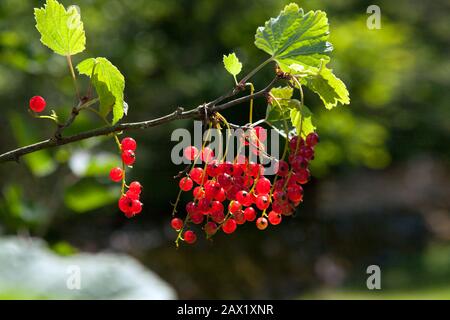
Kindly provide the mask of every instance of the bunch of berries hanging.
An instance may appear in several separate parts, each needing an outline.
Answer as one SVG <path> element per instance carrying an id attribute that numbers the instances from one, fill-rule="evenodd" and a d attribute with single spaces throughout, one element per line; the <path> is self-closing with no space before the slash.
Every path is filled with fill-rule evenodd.
<path id="1" fill-rule="evenodd" d="M 176 202 L 171 223 L 171 227 L 178 232 L 177 245 L 180 240 L 190 244 L 196 242 L 197 238 L 196 231 L 192 230 L 192 225 L 202 225 L 202 229 L 208 239 L 221 230 L 227 234 L 234 233 L 238 226 L 248 222 L 254 222 L 259 230 L 267 229 L 268 224 L 277 225 L 281 223 L 283 217 L 292 215 L 296 207 L 302 202 L 303 194 L 302 185 L 308 182 L 310 175 L 308 164 L 314 157 L 314 147 L 318 142 L 319 138 L 317 134 L 312 132 L 304 139 L 299 136 L 292 137 L 289 141 L 290 154 L 287 161 L 279 160 L 276 167 L 276 173 L 272 181 L 264 175 L 265 169 L 261 164 L 252 162 L 246 157 L 241 155 L 237 156 L 234 162 L 216 160 L 212 150 L 204 145 L 200 151 L 194 146 L 190 146 L 184 149 L 184 157 L 193 162 L 192 168 L 179 180 L 180 192 L 192 192 L 192 201 L 188 202 L 185 207 L 186 216 L 182 219 L 175 216 L 177 203 Z M 260 155 L 265 152 L 263 143 L 267 138 L 265 130 L 260 127 L 253 127 L 243 138 L 244 145 L 256 145 L 256 152 Z M 201 160 L 204 164 L 196 165 L 197 160 Z"/>
<path id="2" fill-rule="evenodd" d="M 135 161 L 135 153 L 137 145 L 135 139 L 128 137 L 126 137 L 119 143 L 120 147 L 122 162 L 122 167 L 116 167 L 112 168 L 109 175 L 111 180 L 115 182 L 122 182 L 122 193 L 118 203 L 119 209 L 124 213 L 126 217 L 130 218 L 142 212 L 143 204 L 139 201 L 142 188 L 141 184 L 135 180 L 128 185 L 126 183 L 125 166 L 131 167 Z M 125 189 L 129 189 L 126 192 Z"/>

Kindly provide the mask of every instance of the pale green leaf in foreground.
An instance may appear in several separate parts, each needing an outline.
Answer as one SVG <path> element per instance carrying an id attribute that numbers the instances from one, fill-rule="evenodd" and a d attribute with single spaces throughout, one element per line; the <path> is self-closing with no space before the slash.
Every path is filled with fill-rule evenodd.
<path id="1" fill-rule="evenodd" d="M 73 55 L 81 52 L 85 50 L 86 39 L 83 24 L 79 13 L 76 7 L 72 5 L 67 11 L 64 6 L 55 0 L 47 0 L 44 8 L 36 8 L 34 12 L 36 23 L 36 27 L 41 35 L 41 42 L 56 53 L 65 56 Z"/>
<path id="2" fill-rule="evenodd" d="M 333 74 L 332 70 L 325 67 L 320 69 L 318 74 L 309 76 L 301 80 L 302 84 L 306 85 L 310 89 L 319 95 L 324 104 L 327 109 L 331 109 L 336 106 L 340 103 L 344 105 L 350 103 L 349 94 L 345 85 L 342 81 Z"/>
<path id="3" fill-rule="evenodd" d="M 112 109 L 113 113 L 113 124 L 117 123 L 122 118 L 126 112 L 126 105 L 124 101 L 124 95 L 125 81 L 124 77 L 118 69 L 109 61 L 105 58 L 102 57 L 98 58 L 90 58 L 83 61 L 76 66 L 79 73 L 92 77 L 92 81 L 100 100 L 100 111 L 105 117 Z"/>
<path id="4" fill-rule="evenodd" d="M 298 135 L 300 132 L 302 137 L 306 137 L 310 133 L 315 131 L 315 127 L 312 122 L 312 112 L 305 106 L 300 107 L 300 103 L 298 100 L 294 100 L 298 103 L 298 107 L 291 108 L 290 113 L 291 123 L 295 128 Z"/>
<path id="5" fill-rule="evenodd" d="M 231 54 L 223 56 L 223 61 L 225 69 L 234 77 L 236 82 L 236 76 L 241 72 L 242 68 L 242 64 L 237 57 L 235 53 L 231 53 Z"/>
<path id="6" fill-rule="evenodd" d="M 293 2 L 285 7 L 278 16 L 267 21 L 264 26 L 258 28 L 255 37 L 255 45 L 267 53 L 271 55 L 273 60 L 277 62 L 283 71 L 288 72 L 289 65 L 296 64 L 301 65 L 308 70 L 317 70 L 320 65 L 322 60 L 326 64 L 330 59 L 327 54 L 332 50 L 332 45 L 327 41 L 329 36 L 329 26 L 327 17 L 325 12 L 321 11 L 310 11 L 306 13 Z"/>

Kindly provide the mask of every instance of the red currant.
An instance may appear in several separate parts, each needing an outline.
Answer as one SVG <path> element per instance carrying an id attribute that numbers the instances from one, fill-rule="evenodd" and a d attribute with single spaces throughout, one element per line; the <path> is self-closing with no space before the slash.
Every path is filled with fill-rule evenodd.
<path id="1" fill-rule="evenodd" d="M 210 236 L 214 235 L 217 231 L 217 224 L 211 221 L 208 221 L 210 222 L 206 223 L 204 229 L 207 235 Z"/>
<path id="2" fill-rule="evenodd" d="M 196 234 L 193 231 L 189 230 L 185 232 L 183 237 L 185 242 L 189 244 L 194 244 L 197 238 Z"/>
<path id="3" fill-rule="evenodd" d="M 126 137 L 122 139 L 121 144 L 121 149 L 124 150 L 130 150 L 135 151 L 137 146 L 136 142 L 133 138 L 129 137 Z"/>
<path id="4" fill-rule="evenodd" d="M 184 149 L 184 154 L 185 158 L 191 161 L 196 159 L 198 155 L 198 149 L 194 146 L 189 146 Z"/>
<path id="5" fill-rule="evenodd" d="M 182 191 L 188 191 L 192 189 L 193 185 L 193 180 L 188 177 L 183 177 L 179 182 L 179 186 Z"/>
<path id="6" fill-rule="evenodd" d="M 282 219 L 280 214 L 273 211 L 271 211 L 268 216 L 268 218 L 269 222 L 273 225 L 277 225 L 280 224 Z"/>
<path id="7" fill-rule="evenodd" d="M 213 159 L 214 155 L 214 154 L 213 150 L 208 147 L 206 147 L 202 150 L 201 155 L 201 160 L 207 163 L 208 163 Z"/>
<path id="8" fill-rule="evenodd" d="M 112 168 L 109 174 L 110 179 L 115 182 L 118 182 L 122 180 L 123 176 L 123 170 L 119 167 L 114 167 L 116 168 Z"/>
<path id="9" fill-rule="evenodd" d="M 306 138 L 306 144 L 311 147 L 314 147 L 319 141 L 319 135 L 317 133 L 313 132 L 309 134 L 308 135 Z"/>
<path id="10" fill-rule="evenodd" d="M 233 233 L 236 229 L 237 228 L 237 224 L 235 220 L 232 218 L 230 218 L 222 225 L 222 229 L 224 233 L 229 234 Z"/>
<path id="11" fill-rule="evenodd" d="M 41 112 L 45 109 L 46 105 L 46 102 L 44 98 L 40 96 L 34 96 L 30 99 L 29 104 L 29 106 L 32 111 L 37 112 Z"/>
<path id="12" fill-rule="evenodd" d="M 181 219 L 177 218 L 173 218 L 171 221 L 171 226 L 174 230 L 178 231 L 182 229 L 183 225 L 183 221 Z"/>
<path id="13" fill-rule="evenodd" d="M 254 221 L 256 218 L 256 212 L 254 208 L 253 207 L 249 207 L 245 209 L 244 212 L 245 219 L 248 221 Z"/>
<path id="14" fill-rule="evenodd" d="M 265 195 L 259 195 L 257 198 L 255 203 L 258 209 L 263 210 L 267 209 L 269 207 L 270 203 L 270 202 L 267 196 Z"/>
<path id="15" fill-rule="evenodd" d="M 191 179 L 198 184 L 202 184 L 202 182 L 204 175 L 203 169 L 199 167 L 192 168 L 189 174 Z"/>
<path id="16" fill-rule="evenodd" d="M 266 218 L 262 217 L 261 217 L 256 220 L 256 225 L 259 230 L 263 230 L 267 228 L 268 224 L 268 222 Z"/>
<path id="17" fill-rule="evenodd" d="M 129 186 L 129 190 L 133 192 L 134 193 L 140 194 L 142 190 L 142 187 L 140 183 L 136 181 L 132 181 L 134 182 L 131 182 Z"/>
<path id="18" fill-rule="evenodd" d="M 122 161 L 123 161 L 125 165 L 130 166 L 134 164 L 135 160 L 135 155 L 134 151 L 130 150 L 124 150 L 122 153 Z"/>
<path id="19" fill-rule="evenodd" d="M 256 190 L 258 194 L 269 194 L 271 186 L 270 180 L 264 177 L 263 177 L 259 179 L 256 184 Z"/>
<path id="20" fill-rule="evenodd" d="M 134 190 L 128 190 L 125 195 L 129 198 L 133 200 L 139 200 L 139 196 L 140 198 L 139 194 L 138 194 L 134 192 L 132 191 Z"/>
<path id="21" fill-rule="evenodd" d="M 240 202 L 238 201 L 231 201 L 229 205 L 229 211 L 233 214 L 240 210 L 241 210 L 242 206 Z"/>
<path id="22" fill-rule="evenodd" d="M 237 224 L 241 225 L 245 223 L 246 221 L 245 215 L 243 210 L 239 210 L 233 214 L 235 220 Z"/>
<path id="23" fill-rule="evenodd" d="M 247 207 L 251 205 L 253 203 L 253 199 L 251 195 L 246 191 L 244 190 L 240 190 L 236 195 L 236 200 L 240 202 L 242 205 Z"/>

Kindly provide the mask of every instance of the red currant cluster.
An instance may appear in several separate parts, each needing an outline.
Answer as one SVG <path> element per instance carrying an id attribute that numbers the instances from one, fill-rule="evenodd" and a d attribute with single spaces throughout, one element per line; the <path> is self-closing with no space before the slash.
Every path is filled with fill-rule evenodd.
<path id="1" fill-rule="evenodd" d="M 295 135 L 289 142 L 290 153 L 287 162 L 283 160 L 278 161 L 275 176 L 273 183 L 264 175 L 265 168 L 260 164 L 252 162 L 245 156 L 237 156 L 234 162 L 215 160 L 213 151 L 209 148 L 204 146 L 200 152 L 195 146 L 190 146 L 184 149 L 184 156 L 195 163 L 192 168 L 179 182 L 180 193 L 192 190 L 193 200 L 187 203 L 186 208 L 187 215 L 184 221 L 176 216 L 171 219 L 171 227 L 178 232 L 177 244 L 180 239 L 189 244 L 195 243 L 197 237 L 194 231 L 189 228 L 189 223 L 198 224 L 204 223 L 203 229 L 208 239 L 221 230 L 227 234 L 233 233 L 239 225 L 256 220 L 257 229 L 263 230 L 267 228 L 268 224 L 277 225 L 281 223 L 283 216 L 290 216 L 301 202 L 303 197 L 303 190 L 302 185 L 308 182 L 310 175 L 307 164 L 314 158 L 314 146 L 319 142 L 317 133 L 311 133 L 304 139 Z M 261 132 L 257 133 L 256 141 L 263 142 L 267 136 Z M 198 157 L 204 162 L 204 166 L 194 166 Z M 258 218 L 257 209 L 262 212 Z M 261 148 L 256 150 L 261 153 Z"/>
<path id="2" fill-rule="evenodd" d="M 133 138 L 127 137 L 120 142 L 120 146 L 122 162 L 122 168 L 118 167 L 112 168 L 109 175 L 111 180 L 115 182 L 122 182 L 122 194 L 118 202 L 119 209 L 124 213 L 126 217 L 130 218 L 140 213 L 142 209 L 143 204 L 139 201 L 142 188 L 141 184 L 137 181 L 131 182 L 129 186 L 126 185 L 125 174 L 125 166 L 132 166 L 135 161 L 135 151 L 137 146 L 136 142 Z M 125 192 L 125 188 L 129 189 Z"/>

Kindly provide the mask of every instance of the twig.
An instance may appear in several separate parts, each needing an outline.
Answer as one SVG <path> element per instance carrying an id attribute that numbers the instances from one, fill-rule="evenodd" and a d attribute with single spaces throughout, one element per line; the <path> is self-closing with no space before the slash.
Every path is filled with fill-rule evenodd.
<path id="1" fill-rule="evenodd" d="M 58 139 L 54 137 L 40 142 L 12 150 L 0 155 L 0 163 L 11 161 L 18 161 L 21 156 L 44 149 L 60 146 L 94 137 L 106 135 L 117 132 L 140 129 L 145 129 L 161 125 L 179 119 L 202 119 L 206 107 L 210 115 L 255 98 L 265 97 L 276 82 L 278 78 L 276 76 L 267 87 L 251 95 L 244 96 L 219 105 L 204 104 L 187 111 L 180 107 L 174 112 L 156 119 L 131 123 L 124 123 L 113 126 L 104 127 L 65 137 L 60 136 Z"/>

